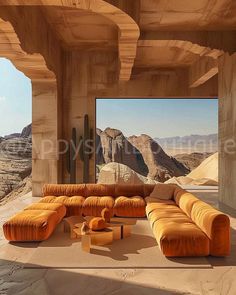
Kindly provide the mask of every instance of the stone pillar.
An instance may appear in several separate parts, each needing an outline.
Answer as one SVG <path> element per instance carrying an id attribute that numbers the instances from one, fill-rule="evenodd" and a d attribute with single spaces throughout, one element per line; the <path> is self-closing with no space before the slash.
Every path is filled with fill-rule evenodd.
<path id="1" fill-rule="evenodd" d="M 89 114 L 89 121 L 90 127 L 95 131 L 95 96 L 89 96 L 88 92 L 90 85 L 90 77 L 92 70 L 89 69 L 90 59 L 88 52 L 77 52 L 66 52 L 64 55 L 63 82 L 63 132 L 63 138 L 70 142 L 71 138 L 72 128 L 76 128 L 77 134 L 77 144 L 82 144 L 79 141 L 80 136 L 83 136 L 84 126 L 84 118 L 85 114 Z M 83 183 L 83 173 L 84 165 L 80 158 L 77 149 L 76 166 L 76 183 Z M 93 156 L 89 163 L 89 182 L 95 182 L 95 162 L 94 160 L 95 156 Z M 62 178 L 64 183 L 69 183 L 69 175 L 66 168 L 66 155 L 63 155 L 63 161 Z"/>
<path id="2" fill-rule="evenodd" d="M 58 183 L 58 154 L 57 150 L 58 130 L 58 102 L 57 83 L 54 81 L 32 81 L 32 153 L 32 188 L 33 196 L 41 196 L 42 187 L 44 183 Z"/>
<path id="3" fill-rule="evenodd" d="M 231 55 L 225 54 L 219 58 L 219 130 L 219 202 L 236 210 L 236 54 Z"/>

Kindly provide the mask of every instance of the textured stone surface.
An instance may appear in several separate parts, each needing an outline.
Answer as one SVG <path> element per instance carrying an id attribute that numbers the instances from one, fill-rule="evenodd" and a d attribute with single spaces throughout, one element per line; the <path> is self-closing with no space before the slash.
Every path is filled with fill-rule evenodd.
<path id="1" fill-rule="evenodd" d="M 236 52 L 232 55 L 226 54 L 219 59 L 220 70 L 219 71 L 219 138 L 221 138 L 219 149 L 219 171 L 221 171 L 219 178 L 219 195 L 220 201 L 233 208 L 236 209 L 236 198 L 235 194 L 236 190 L 236 164 L 236 134 L 235 130 L 236 122 L 236 109 L 235 105 L 236 87 Z"/>
<path id="2" fill-rule="evenodd" d="M 97 136 L 101 135 L 100 136 L 101 145 L 104 162 L 105 163 L 115 162 L 125 164 L 133 170 L 143 175 L 147 175 L 148 169 L 144 161 L 143 157 L 138 149 L 136 148 L 128 141 L 120 130 L 110 128 L 106 128 L 103 132 L 98 131 Z M 97 164 L 102 164 L 101 162 Z"/>
<path id="3" fill-rule="evenodd" d="M 139 174 L 127 166 L 122 164 L 113 162 L 114 163 L 109 163 L 102 167 L 99 174 L 97 183 L 112 184 L 114 183 L 119 184 L 141 184 L 146 183 L 153 184 L 158 183 L 158 182 L 147 177 L 145 177 Z"/>
<path id="4" fill-rule="evenodd" d="M 9 193 L 25 178 L 31 174 L 32 164 L 31 155 L 31 151 L 32 147 L 31 138 L 29 137 L 23 138 L 20 137 L 16 138 L 12 138 L 4 140 L 0 143 L 0 199 L 4 197 Z"/>
<path id="5" fill-rule="evenodd" d="M 200 165 L 202 162 L 204 160 L 212 154 L 213 153 L 205 153 L 196 152 L 188 154 L 187 153 L 182 154 L 178 154 L 174 156 L 175 158 L 176 159 L 184 165 L 191 171 Z"/>
<path id="6" fill-rule="evenodd" d="M 140 136 L 135 136 L 129 137 L 129 141 L 140 151 L 149 170 L 148 177 L 163 182 L 174 176 L 181 176 L 187 174 L 189 171 L 182 163 L 178 162 L 175 158 L 168 156 L 157 142 L 153 140 L 150 136 L 144 134 Z"/>
<path id="7" fill-rule="evenodd" d="M 185 175 L 190 171 L 187 167 L 172 157 L 168 156 L 157 142 L 147 135 L 136 136 L 132 136 L 126 139 L 120 130 L 108 128 L 103 131 L 97 129 L 96 139 L 97 153 L 97 165 L 106 163 L 115 162 L 123 164 L 140 174 L 154 180 L 163 182 L 174 176 L 180 176 Z"/>
<path id="8" fill-rule="evenodd" d="M 21 133 L 21 137 L 25 138 L 30 137 L 31 137 L 32 131 L 32 124 L 30 124 L 25 127 L 23 129 Z"/>

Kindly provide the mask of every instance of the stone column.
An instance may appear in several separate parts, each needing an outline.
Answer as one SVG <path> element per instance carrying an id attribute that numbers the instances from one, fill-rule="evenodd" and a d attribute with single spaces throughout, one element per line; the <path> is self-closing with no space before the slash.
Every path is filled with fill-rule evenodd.
<path id="1" fill-rule="evenodd" d="M 225 54 L 219 58 L 219 92 L 219 202 L 232 208 L 236 209 L 236 53 L 232 55 Z"/>
<path id="2" fill-rule="evenodd" d="M 54 81 L 32 81 L 32 153 L 32 186 L 33 196 L 41 196 L 42 187 L 44 183 L 58 183 L 58 162 L 59 162 L 57 149 L 58 131 L 58 102 L 57 83 Z"/>

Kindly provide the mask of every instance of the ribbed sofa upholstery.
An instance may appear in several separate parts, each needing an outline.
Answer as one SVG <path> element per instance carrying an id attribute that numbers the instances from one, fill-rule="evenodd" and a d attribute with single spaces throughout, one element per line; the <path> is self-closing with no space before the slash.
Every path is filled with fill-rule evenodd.
<path id="1" fill-rule="evenodd" d="M 73 205 L 77 214 L 81 214 L 87 216 L 100 216 L 103 208 L 109 208 L 114 215 L 120 217 L 145 217 L 146 215 L 145 209 L 146 207 L 145 197 L 151 193 L 155 185 L 130 185 L 88 184 L 66 185 L 60 185 L 48 184 L 43 187 L 43 199 L 39 202 L 46 203 L 48 202 L 53 203 L 61 203 L 65 205 L 67 209 L 67 216 L 74 215 L 71 212 L 72 203 L 69 199 L 74 199 Z"/>

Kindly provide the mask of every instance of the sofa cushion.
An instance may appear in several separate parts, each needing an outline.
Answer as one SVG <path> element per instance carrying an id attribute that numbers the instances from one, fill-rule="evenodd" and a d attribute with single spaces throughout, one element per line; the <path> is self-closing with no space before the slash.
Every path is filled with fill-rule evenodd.
<path id="1" fill-rule="evenodd" d="M 150 222 L 151 227 L 153 227 L 154 223 L 163 218 L 176 218 L 176 217 L 180 218 L 185 221 L 188 220 L 188 217 L 184 214 L 182 210 L 176 206 L 169 206 L 169 208 L 167 209 L 163 207 L 160 207 L 154 210 L 149 213 L 148 218 Z"/>
<path id="2" fill-rule="evenodd" d="M 202 231 L 209 237 L 210 241 L 210 254 L 216 256 L 225 256 L 229 255 L 230 251 L 230 221 L 228 216 L 219 211 L 215 209 L 211 206 L 204 202 L 199 200 L 193 204 L 191 214 L 191 218 Z"/>
<path id="3" fill-rule="evenodd" d="M 114 203 L 115 202 L 113 197 L 109 196 L 90 196 L 85 199 L 82 210 L 83 215 L 88 216 L 101 216 L 101 211 L 105 208 L 107 208 L 111 210 L 111 215 L 113 215 L 113 211 Z"/>
<path id="4" fill-rule="evenodd" d="M 156 184 L 152 192 L 151 191 L 150 197 L 155 198 L 167 200 L 173 199 L 174 195 L 174 190 L 175 192 L 176 187 L 175 185 L 163 184 L 159 183 L 161 184 Z"/>
<path id="5" fill-rule="evenodd" d="M 39 202 L 40 203 L 60 203 L 62 204 L 63 203 L 62 200 L 61 196 L 59 200 L 59 197 L 55 196 L 46 196 L 42 198 L 41 198 Z M 63 196 L 64 199 L 68 197 L 64 196 Z M 58 202 L 57 202 L 54 200 L 58 199 Z"/>
<path id="6" fill-rule="evenodd" d="M 3 228 L 4 234 L 7 240 L 12 241 L 40 241 L 48 239 L 54 230 L 59 221 L 57 212 L 49 210 L 25 210 L 10 218 L 5 224 L 4 222 Z"/>
<path id="7" fill-rule="evenodd" d="M 57 203 L 64 204 L 66 208 L 66 216 L 74 216 L 78 215 L 78 216 L 82 214 L 82 206 L 85 200 L 86 199 L 82 196 L 73 196 L 69 197 L 65 196 L 57 196 L 59 197 L 51 196 L 46 196 L 40 200 L 40 203 Z"/>
<path id="8" fill-rule="evenodd" d="M 145 197 L 146 204 L 147 202 L 146 209 L 146 215 L 149 216 L 149 215 L 152 211 L 156 209 L 161 209 L 162 207 L 165 211 L 166 210 L 170 208 L 178 209 L 178 211 L 180 210 L 174 201 L 170 200 L 164 200 L 156 199 L 154 198 L 155 201 L 153 201 L 151 197 L 147 197 L 146 199 Z"/>
<path id="9" fill-rule="evenodd" d="M 86 191 L 86 187 L 85 184 L 45 184 L 43 187 L 43 196 L 85 196 Z"/>
<path id="10" fill-rule="evenodd" d="M 190 217 L 191 217 L 191 214 L 192 208 L 195 202 L 199 201 L 199 199 L 197 197 L 190 193 L 184 190 L 179 190 L 181 191 L 178 191 L 174 198 L 177 205 Z"/>
<path id="11" fill-rule="evenodd" d="M 86 184 L 86 197 L 93 196 L 114 196 L 115 194 L 115 184 Z"/>
<path id="12" fill-rule="evenodd" d="M 66 214 L 66 208 L 63 204 L 55 203 L 34 203 L 23 209 L 26 210 L 47 210 L 56 211 L 58 215 L 58 220 L 61 220 Z"/>
<path id="13" fill-rule="evenodd" d="M 70 196 L 72 197 L 68 197 L 63 203 L 66 207 L 67 208 L 67 212 L 66 216 L 78 216 L 82 215 L 82 207 L 85 200 L 86 199 L 82 196 Z"/>
<path id="14" fill-rule="evenodd" d="M 114 212 L 115 215 L 121 217 L 144 217 L 146 216 L 145 209 L 146 205 L 145 201 L 142 197 L 138 196 L 128 197 L 124 196 L 120 196 L 115 199 Z"/>
<path id="15" fill-rule="evenodd" d="M 136 185 L 134 185 L 119 184 L 115 186 L 115 195 L 116 197 L 123 196 L 127 197 L 138 196 L 144 196 L 144 185 L 140 184 Z"/>
<path id="16" fill-rule="evenodd" d="M 170 215 L 170 218 L 163 218 L 154 223 L 153 227 L 153 231 L 158 243 L 160 248 L 165 256 L 169 257 L 188 256 L 205 256 L 209 255 L 209 249 L 210 247 L 209 242 L 209 238 L 186 216 L 185 218 L 181 217 L 173 217 L 172 219 Z"/>

